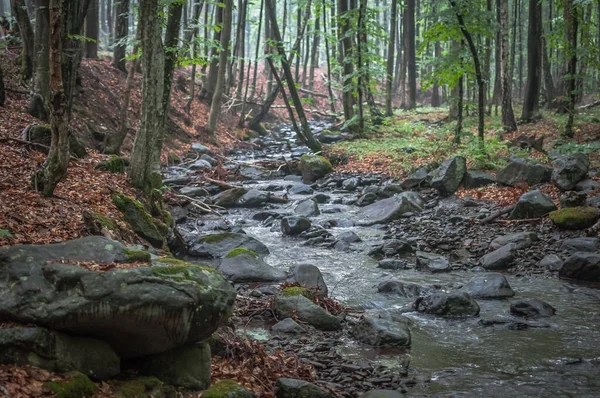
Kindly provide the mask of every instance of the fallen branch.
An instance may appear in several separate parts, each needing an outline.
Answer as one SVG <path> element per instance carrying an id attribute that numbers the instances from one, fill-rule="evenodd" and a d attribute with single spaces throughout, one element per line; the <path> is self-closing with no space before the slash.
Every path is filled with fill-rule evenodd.
<path id="1" fill-rule="evenodd" d="M 578 110 L 583 110 L 593 108 L 593 107 L 600 106 L 600 100 L 599 100 L 592 103 L 584 105 L 577 107 Z"/>
<path id="2" fill-rule="evenodd" d="M 328 95 L 327 95 L 320 93 L 301 88 L 298 88 L 298 91 L 312 96 L 320 97 L 328 99 L 329 98 Z"/>
<path id="3" fill-rule="evenodd" d="M 501 216 L 510 212 L 514 209 L 516 205 L 511 205 L 513 206 L 506 207 L 493 213 L 485 219 L 481 220 L 480 224 L 485 224 L 490 222 L 496 219 Z"/>
<path id="4" fill-rule="evenodd" d="M 598 220 L 595 224 L 588 228 L 585 232 L 587 236 L 593 236 L 597 235 L 600 231 L 600 220 Z"/>
<path id="5" fill-rule="evenodd" d="M 205 176 L 204 178 L 205 180 L 214 184 L 220 187 L 221 189 L 226 190 L 237 188 L 241 188 L 240 187 L 228 184 L 222 181 L 210 178 Z"/>
<path id="6" fill-rule="evenodd" d="M 0 137 L 0 142 L 14 142 L 19 143 L 25 145 L 29 145 L 49 151 L 50 147 L 47 146 L 42 144 L 24 140 L 19 139 L 10 137 Z"/>

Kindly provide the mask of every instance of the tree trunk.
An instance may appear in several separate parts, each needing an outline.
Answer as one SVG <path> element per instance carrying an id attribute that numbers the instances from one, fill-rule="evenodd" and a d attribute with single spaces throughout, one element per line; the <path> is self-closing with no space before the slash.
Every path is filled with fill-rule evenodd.
<path id="1" fill-rule="evenodd" d="M 220 53 L 222 52 L 221 49 L 217 49 L 213 47 L 210 51 L 210 61 L 209 72 L 206 81 L 202 88 L 201 96 L 209 99 L 210 103 L 214 95 L 218 77 Z M 216 18 L 215 25 L 223 25 L 223 18 L 224 8 L 216 5 Z M 216 29 L 213 36 L 214 43 L 221 42 L 222 30 Z M 225 51 L 228 49 L 222 49 Z"/>
<path id="2" fill-rule="evenodd" d="M 491 109 L 492 105 L 495 105 L 495 115 L 498 116 L 498 105 L 501 101 L 502 94 L 501 71 L 501 30 L 499 27 L 496 32 L 495 39 L 495 72 L 493 92 L 492 98 L 489 102 L 488 106 L 488 115 L 491 115 Z M 501 0 L 496 0 L 495 6 L 496 14 L 496 20 L 499 26 L 501 21 Z"/>
<path id="3" fill-rule="evenodd" d="M 0 106 L 4 106 L 6 99 L 6 95 L 4 83 L 4 79 L 3 70 L 1 66 L 0 67 Z"/>
<path id="4" fill-rule="evenodd" d="M 357 51 L 356 49 L 357 57 L 358 79 L 357 85 L 358 97 L 357 101 L 358 105 L 358 120 L 357 137 L 363 137 L 365 133 L 364 114 L 363 103 L 365 82 L 364 84 L 365 74 L 365 67 L 363 64 L 363 53 L 364 49 L 362 36 L 366 33 L 365 19 L 366 17 L 366 0 L 360 0 L 357 25 Z"/>
<path id="5" fill-rule="evenodd" d="M 510 68 L 509 64 L 508 21 L 508 0 L 501 0 L 501 19 L 500 23 L 501 35 L 501 53 L 502 97 L 502 122 L 505 132 L 512 132 L 517 130 L 517 125 L 512 106 L 512 88 Z"/>
<path id="6" fill-rule="evenodd" d="M 332 113 L 336 113 L 335 104 L 335 99 L 332 87 L 331 65 L 330 58 L 330 53 L 329 38 L 327 30 L 327 16 L 325 4 L 325 0 L 322 0 L 322 7 L 323 11 L 322 15 L 323 19 L 323 27 L 325 46 L 326 59 L 327 73 L 327 84 L 330 104 Z"/>
<path id="7" fill-rule="evenodd" d="M 98 59 L 98 49 L 99 27 L 99 0 L 91 0 L 90 5 L 87 12 L 85 24 L 85 34 L 86 38 L 85 47 L 85 57 L 92 59 Z"/>
<path id="8" fill-rule="evenodd" d="M 518 26 L 518 45 L 519 51 L 518 74 L 518 83 L 517 88 L 518 92 L 518 96 L 520 99 L 522 95 L 523 81 L 523 64 L 524 66 L 523 57 L 523 46 L 522 23 L 522 18 L 523 0 L 519 0 L 518 15 L 519 15 Z"/>
<path id="9" fill-rule="evenodd" d="M 126 73 L 126 60 L 125 60 L 127 40 L 129 27 L 129 12 L 130 0 L 119 0 L 116 12 L 115 37 L 116 42 L 113 51 L 113 61 L 112 65 L 116 68 Z"/>
<path id="10" fill-rule="evenodd" d="M 141 46 L 143 50 L 141 58 L 142 68 L 142 100 L 139 130 L 136 135 L 131 156 L 131 165 L 129 177 L 133 186 L 139 188 L 147 195 L 151 195 L 155 189 L 160 188 L 162 184 L 162 180 L 160 172 L 160 154 L 162 146 L 164 132 L 160 128 L 162 121 L 164 109 L 163 105 L 164 87 L 165 59 L 161 35 L 161 19 L 158 13 L 158 0 L 140 0 L 139 9 L 139 17 L 141 33 Z"/>
<path id="11" fill-rule="evenodd" d="M 49 82 L 49 0 L 36 0 L 36 25 L 35 46 L 35 54 L 37 54 L 35 65 L 35 72 L 33 80 L 33 94 L 28 105 L 28 109 L 29 113 L 38 118 L 45 121 L 49 118 L 50 89 Z"/>
<path id="12" fill-rule="evenodd" d="M 575 108 L 575 104 L 577 97 L 576 83 L 577 63 L 577 37 L 578 23 L 577 6 L 575 5 L 573 0 L 563 0 L 563 6 L 564 18 L 566 25 L 566 31 L 568 47 L 567 52 L 569 56 L 568 67 L 568 83 L 569 93 L 568 116 L 568 120 L 566 125 L 564 134 L 568 137 L 573 137 L 574 133 L 573 129 Z"/>
<path id="13" fill-rule="evenodd" d="M 319 10 L 320 4 L 316 4 L 315 20 L 314 25 L 313 40 L 310 57 L 310 67 L 308 89 L 309 91 L 313 91 L 315 74 L 315 69 L 319 68 L 318 61 L 318 52 L 320 49 L 320 13 L 324 12 L 324 10 Z"/>
<path id="14" fill-rule="evenodd" d="M 114 4 L 112 0 L 106 0 L 106 16 L 107 20 L 108 36 L 108 41 L 107 43 L 109 47 L 112 46 L 114 39 L 114 33 L 115 33 L 113 29 L 114 24 L 113 21 L 113 14 L 114 16 L 113 8 Z"/>
<path id="15" fill-rule="evenodd" d="M 215 89 L 212 101 L 211 106 L 207 129 L 208 134 L 214 139 L 214 134 L 224 92 L 225 84 L 225 74 L 227 67 L 228 50 L 231 32 L 233 1 L 231 0 L 225 0 L 225 5 L 223 15 L 223 28 L 221 32 L 220 42 L 221 46 L 221 51 L 219 55 L 219 66 Z"/>
<path id="16" fill-rule="evenodd" d="M 164 74 L 163 97 L 162 103 L 163 107 L 162 115 L 163 117 L 159 127 L 163 134 L 165 134 L 170 106 L 171 90 L 175 66 L 178 56 L 178 50 L 179 36 L 182 24 L 182 15 L 184 2 L 175 1 L 170 4 L 168 11 L 168 17 L 164 41 L 165 52 L 164 61 Z"/>
<path id="17" fill-rule="evenodd" d="M 541 52 L 541 45 L 540 41 L 542 33 L 541 28 L 541 4 L 536 0 L 529 0 L 529 21 L 527 51 L 527 80 L 522 115 L 522 119 L 526 121 L 532 120 L 539 113 L 539 97 L 541 85 L 541 65 L 542 61 Z"/>
<path id="18" fill-rule="evenodd" d="M 252 84 L 250 91 L 246 99 L 253 98 L 255 93 L 256 87 L 257 76 L 258 66 L 258 60 L 260 45 L 261 30 L 262 26 L 263 16 L 264 4 L 264 0 L 261 0 L 260 6 L 258 31 L 257 34 L 257 41 L 255 50 L 254 65 L 253 79 Z"/>
<path id="19" fill-rule="evenodd" d="M 464 75 L 461 75 L 458 81 L 456 89 L 457 89 L 456 112 L 456 119 L 457 121 L 455 131 L 454 143 L 458 145 L 461 143 L 461 139 L 463 120 L 463 99 Z"/>
<path id="20" fill-rule="evenodd" d="M 408 87 L 408 102 L 406 108 L 409 109 L 416 109 L 416 98 L 417 94 L 416 83 L 416 61 L 415 40 L 416 36 L 415 31 L 415 0 L 407 0 L 407 7 L 405 12 L 407 13 L 407 30 L 406 34 L 407 40 L 407 49 L 406 47 L 407 57 Z"/>
<path id="21" fill-rule="evenodd" d="M 391 19 L 390 38 L 388 42 L 387 65 L 386 74 L 386 116 L 391 117 L 393 113 L 392 102 L 392 88 L 393 82 L 394 60 L 395 38 L 397 19 L 397 0 L 392 0 L 391 15 Z"/>
<path id="22" fill-rule="evenodd" d="M 485 55 L 483 71 L 485 87 L 484 94 L 484 100 L 487 105 L 488 102 L 491 72 L 491 61 L 492 45 L 491 38 L 488 34 L 485 39 Z M 491 16 L 493 9 L 492 0 L 486 0 L 486 10 Z M 490 26 L 493 26 L 493 20 L 494 19 L 490 18 L 487 20 Z"/>
<path id="23" fill-rule="evenodd" d="M 245 34 L 246 16 L 248 5 L 248 0 L 241 0 L 240 18 L 239 20 L 242 27 L 238 27 L 239 32 L 240 30 L 238 41 L 239 43 L 237 47 L 238 48 L 239 70 L 237 86 L 235 97 L 239 101 L 241 98 L 242 90 L 244 81 L 245 65 L 245 45 L 246 39 Z"/>
<path id="24" fill-rule="evenodd" d="M 50 67 L 50 88 L 52 93 L 50 118 L 51 140 L 50 150 L 43 169 L 33 176 L 33 186 L 45 196 L 49 197 L 53 195 L 54 189 L 66 173 L 70 156 L 69 149 L 69 132 L 68 99 L 63 80 L 63 69 L 62 62 L 65 32 L 63 32 L 64 24 L 63 18 L 68 17 L 68 4 L 75 0 L 51 0 L 49 13 L 50 21 L 50 52 L 49 57 Z"/>
<path id="25" fill-rule="evenodd" d="M 340 37 L 342 37 L 342 49 L 340 56 L 343 61 L 343 89 L 342 100 L 344 111 L 344 117 L 346 122 L 350 122 L 354 116 L 354 105 L 353 84 L 351 76 L 354 72 L 354 66 L 352 60 L 353 56 L 352 51 L 352 39 L 349 31 L 352 18 L 349 14 L 348 4 L 348 0 L 338 0 L 338 17 L 344 22 L 340 24 L 341 26 Z M 354 127 L 350 126 L 350 127 L 354 132 Z"/>
<path id="26" fill-rule="evenodd" d="M 18 25 L 22 43 L 21 64 L 21 75 L 24 80 L 28 80 L 32 77 L 33 71 L 34 53 L 33 55 L 34 47 L 34 33 L 31 25 L 30 20 L 24 0 L 11 0 L 11 9 Z"/>

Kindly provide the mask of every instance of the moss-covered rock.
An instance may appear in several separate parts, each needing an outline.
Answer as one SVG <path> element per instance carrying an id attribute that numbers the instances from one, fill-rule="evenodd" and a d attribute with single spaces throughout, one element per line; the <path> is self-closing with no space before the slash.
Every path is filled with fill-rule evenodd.
<path id="1" fill-rule="evenodd" d="M 224 257 L 229 258 L 231 258 L 236 257 L 243 254 L 246 254 L 256 258 L 260 257 L 257 253 L 251 250 L 244 248 L 240 247 L 238 248 L 233 249 Z"/>
<path id="2" fill-rule="evenodd" d="M 57 398 L 83 398 L 92 396 L 97 390 L 96 385 L 84 374 L 77 372 L 72 372 L 67 375 L 69 380 L 65 382 L 50 382 L 46 383 L 46 387 L 55 394 Z"/>
<path id="3" fill-rule="evenodd" d="M 322 156 L 306 154 L 301 156 L 300 167 L 304 183 L 308 184 L 312 183 L 321 178 L 332 171 L 332 166 L 329 160 Z"/>
<path id="4" fill-rule="evenodd" d="M 149 262 L 151 261 L 151 257 L 149 252 L 142 250 L 124 249 L 123 251 L 124 253 L 127 257 L 126 263 L 145 262 Z"/>
<path id="5" fill-rule="evenodd" d="M 178 265 L 193 265 L 193 264 L 186 262 L 186 261 L 171 257 L 165 257 L 163 258 L 159 258 L 154 260 L 159 263 Z"/>
<path id="6" fill-rule="evenodd" d="M 300 296 L 300 295 L 305 297 L 313 301 L 314 295 L 309 289 L 303 287 L 293 286 L 292 287 L 288 287 L 283 289 L 281 294 L 285 297 Z"/>
<path id="7" fill-rule="evenodd" d="M 138 378 L 128 381 L 122 383 L 118 386 L 115 394 L 116 398 L 140 398 L 153 397 L 157 395 L 163 384 L 160 380 L 155 377 L 138 377 Z"/>
<path id="8" fill-rule="evenodd" d="M 106 235 L 111 231 L 120 231 L 120 229 L 117 224 L 116 224 L 107 217 L 102 214 L 88 209 L 83 209 L 82 216 L 85 228 L 90 235 Z"/>
<path id="9" fill-rule="evenodd" d="M 157 248 L 161 248 L 165 246 L 165 241 L 166 233 L 165 228 L 161 225 L 157 226 L 157 224 L 149 213 L 145 209 L 143 205 L 138 201 L 119 193 L 113 196 L 113 202 L 118 209 L 123 213 L 126 222 L 128 222 L 134 232 Z"/>
<path id="10" fill-rule="evenodd" d="M 256 396 L 252 391 L 248 390 L 241 386 L 239 384 L 232 380 L 225 379 L 218 382 L 212 386 L 207 390 L 203 392 L 202 397 L 205 398 L 251 398 Z"/>
<path id="11" fill-rule="evenodd" d="M 550 218 L 556 226 L 562 229 L 584 229 L 593 225 L 600 215 L 600 211 L 596 208 L 592 207 L 574 207 L 572 208 L 565 208 L 551 212 L 549 215 Z"/>
<path id="12" fill-rule="evenodd" d="M 204 271 L 212 273 L 218 272 L 212 268 L 190 264 L 188 265 L 182 265 L 162 267 L 161 266 L 151 267 L 153 276 L 171 280 L 178 282 L 184 282 L 188 281 L 197 283 L 197 280 L 193 278 L 194 272 L 194 268 Z"/>
<path id="13" fill-rule="evenodd" d="M 98 170 L 104 170 L 115 173 L 125 173 L 125 163 L 124 159 L 116 155 L 111 155 L 109 158 L 99 163 L 94 167 Z"/>

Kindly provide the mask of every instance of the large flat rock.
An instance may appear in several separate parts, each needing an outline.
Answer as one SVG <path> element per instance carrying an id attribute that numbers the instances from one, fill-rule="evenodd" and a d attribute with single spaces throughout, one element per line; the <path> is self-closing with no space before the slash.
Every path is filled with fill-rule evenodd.
<path id="1" fill-rule="evenodd" d="M 415 192 L 404 192 L 393 197 L 381 200 L 363 208 L 358 212 L 359 224 L 363 226 L 369 226 L 377 224 L 381 224 L 390 222 L 399 218 L 406 213 L 418 213 L 423 210 L 425 204 L 422 198 Z"/>

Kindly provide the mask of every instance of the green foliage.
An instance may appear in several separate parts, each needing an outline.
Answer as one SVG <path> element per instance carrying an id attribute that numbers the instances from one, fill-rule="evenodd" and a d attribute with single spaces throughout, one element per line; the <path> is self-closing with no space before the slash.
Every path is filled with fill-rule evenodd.
<path id="1" fill-rule="evenodd" d="M 62 382 L 50 382 L 46 383 L 46 387 L 55 394 L 57 398 L 83 398 L 92 396 L 97 390 L 96 385 L 84 374 L 77 372 L 72 372 L 67 375 L 70 381 Z"/>
<path id="2" fill-rule="evenodd" d="M 592 153 L 600 150 L 600 141 L 596 141 L 584 143 L 578 143 L 574 141 L 568 141 L 570 142 L 563 143 L 555 147 L 554 150 L 562 154 L 570 154 L 579 152 L 588 153 Z"/>
<path id="3" fill-rule="evenodd" d="M 313 301 L 314 295 L 309 289 L 297 286 L 292 286 L 294 287 L 289 287 L 285 288 L 282 290 L 282 294 L 284 297 L 288 297 L 299 296 L 301 295 Z"/>
<path id="4" fill-rule="evenodd" d="M 12 235 L 10 231 L 6 229 L 1 229 L 0 227 L 0 239 L 3 238 L 12 237 Z"/>
<path id="5" fill-rule="evenodd" d="M 221 380 L 202 393 L 202 398 L 227 398 L 231 396 L 238 396 L 236 395 L 230 395 L 245 389 L 232 380 L 224 379 L 226 380 Z"/>

